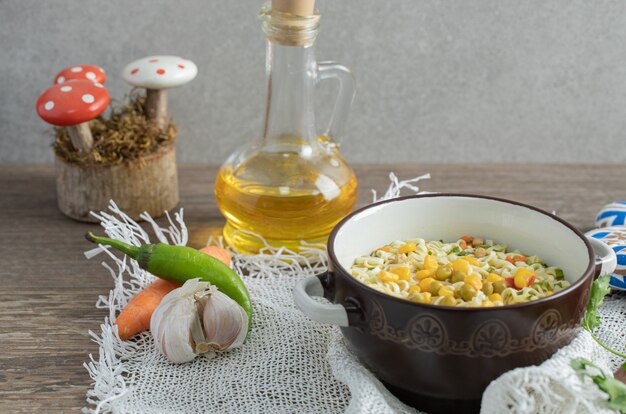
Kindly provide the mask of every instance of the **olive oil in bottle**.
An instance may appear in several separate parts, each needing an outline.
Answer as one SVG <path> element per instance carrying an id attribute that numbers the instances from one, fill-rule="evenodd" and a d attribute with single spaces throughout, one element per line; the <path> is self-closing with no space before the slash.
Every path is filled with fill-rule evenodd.
<path id="1" fill-rule="evenodd" d="M 225 238 L 229 244 L 244 252 L 257 252 L 263 245 L 258 238 L 248 232 L 262 235 L 268 243 L 274 246 L 283 246 L 298 251 L 301 239 L 311 243 L 324 243 L 335 224 L 353 209 L 356 197 L 356 180 L 352 171 L 338 155 L 322 157 L 314 163 L 302 161 L 296 153 L 262 153 L 242 164 L 235 170 L 230 166 L 222 169 L 216 180 L 215 189 L 218 205 L 228 221 L 224 231 Z M 247 230 L 240 233 L 236 230 Z"/>
<path id="2" fill-rule="evenodd" d="M 309 243 L 325 243 L 333 226 L 353 209 L 357 193 L 357 182 L 353 171 L 343 158 L 333 140 L 341 131 L 354 96 L 354 80 L 346 67 L 333 63 L 316 63 L 314 52 L 314 42 L 319 26 L 319 15 L 314 13 L 313 1 L 309 0 L 292 0 L 291 2 L 275 1 L 272 8 L 262 9 L 261 16 L 268 39 L 266 66 L 268 85 L 264 126 L 261 137 L 247 144 L 230 156 L 221 168 L 216 179 L 215 192 L 218 207 L 227 220 L 223 233 L 227 243 L 240 252 L 255 253 L 265 246 L 264 241 L 275 247 L 284 246 L 298 252 L 302 241 Z M 340 88 L 328 130 L 320 137 L 315 131 L 314 96 L 316 82 L 329 78 L 339 79 Z M 289 9 L 295 5 L 299 6 L 296 11 Z"/>

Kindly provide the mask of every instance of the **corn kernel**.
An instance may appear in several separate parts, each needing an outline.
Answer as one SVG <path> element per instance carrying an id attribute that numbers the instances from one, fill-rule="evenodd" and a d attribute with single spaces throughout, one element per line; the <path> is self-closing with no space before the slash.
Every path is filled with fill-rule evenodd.
<path id="1" fill-rule="evenodd" d="M 439 289 L 438 294 L 440 296 L 445 296 L 454 297 L 454 290 L 451 288 L 447 286 L 443 286 Z"/>
<path id="2" fill-rule="evenodd" d="M 411 279 L 411 273 L 409 268 L 404 266 L 400 267 L 398 267 L 391 270 L 389 271 L 394 274 L 398 275 L 399 280 L 407 280 L 407 281 Z"/>
<path id="3" fill-rule="evenodd" d="M 496 293 L 494 293 L 490 295 L 489 294 L 488 298 L 490 301 L 495 302 L 502 302 L 502 298 L 500 294 Z"/>
<path id="4" fill-rule="evenodd" d="M 487 301 L 482 302 L 481 307 L 494 307 L 494 303 L 490 302 L 492 301 L 487 300 Z"/>
<path id="5" fill-rule="evenodd" d="M 504 278 L 499 275 L 495 273 L 491 273 L 487 276 L 486 281 L 494 283 L 500 281 L 502 281 Z"/>
<path id="6" fill-rule="evenodd" d="M 456 306 L 456 299 L 453 298 L 455 297 L 448 296 L 444 296 L 442 301 L 439 302 L 440 305 L 449 306 Z"/>
<path id="7" fill-rule="evenodd" d="M 416 292 L 414 293 L 419 293 L 421 291 L 420 286 L 416 284 L 417 285 L 412 285 L 408 288 L 408 292 L 411 293 Z"/>
<path id="8" fill-rule="evenodd" d="M 469 256 L 466 256 L 462 257 L 462 259 L 468 262 L 472 265 L 476 266 L 480 266 L 480 262 L 473 257 Z"/>
<path id="9" fill-rule="evenodd" d="M 398 248 L 398 253 L 402 253 L 400 254 L 412 252 L 416 251 L 416 244 L 414 243 L 407 243 Z"/>
<path id="10" fill-rule="evenodd" d="M 526 268 L 518 268 L 516 271 L 516 275 L 520 274 L 523 275 L 528 278 L 535 275 L 535 273 L 533 270 Z"/>
<path id="11" fill-rule="evenodd" d="M 517 289 L 521 289 L 527 286 L 529 281 L 535 274 L 532 270 L 525 268 L 518 268 L 515 275 L 514 280 L 514 284 Z"/>
<path id="12" fill-rule="evenodd" d="M 465 278 L 464 282 L 469 285 L 471 286 L 478 291 L 482 289 L 482 282 L 481 278 L 477 275 L 473 274 Z"/>
<path id="13" fill-rule="evenodd" d="M 419 284 L 420 288 L 422 292 L 427 291 L 430 285 L 434 280 L 432 277 L 428 277 L 423 279 L 422 279 Z"/>
<path id="14" fill-rule="evenodd" d="M 432 297 L 431 293 L 427 292 L 422 292 L 424 293 L 418 293 L 415 298 L 416 301 L 422 303 L 431 303 Z"/>
<path id="15" fill-rule="evenodd" d="M 378 275 L 381 282 L 396 282 L 399 280 L 399 276 L 396 274 L 388 272 L 384 270 L 381 270 Z"/>
<path id="16" fill-rule="evenodd" d="M 424 269 L 429 269 L 436 270 L 439 266 L 437 260 L 438 259 L 434 256 L 427 255 L 424 259 Z"/>
<path id="17" fill-rule="evenodd" d="M 430 277 L 434 276 L 435 272 L 435 270 L 431 269 L 423 269 L 425 270 L 421 270 L 417 271 L 415 275 L 416 279 L 421 280 Z"/>
<path id="18" fill-rule="evenodd" d="M 453 271 L 457 271 L 462 272 L 466 274 L 469 274 L 470 270 L 470 266 L 468 261 L 461 259 L 463 258 L 458 258 L 452 262 Z"/>

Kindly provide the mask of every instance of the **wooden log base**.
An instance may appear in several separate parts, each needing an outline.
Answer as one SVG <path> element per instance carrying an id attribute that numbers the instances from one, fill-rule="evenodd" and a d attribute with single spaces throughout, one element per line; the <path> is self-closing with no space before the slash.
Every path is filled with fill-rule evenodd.
<path id="1" fill-rule="evenodd" d="M 98 222 L 89 212 L 98 212 L 107 210 L 110 200 L 114 200 L 118 207 L 135 220 L 140 220 L 139 215 L 144 212 L 155 218 L 176 207 L 179 197 L 175 149 L 173 144 L 137 160 L 119 165 L 104 167 L 100 166 L 86 167 L 68 163 L 57 156 L 55 161 L 58 206 L 63 214 L 76 220 L 88 222 Z"/>

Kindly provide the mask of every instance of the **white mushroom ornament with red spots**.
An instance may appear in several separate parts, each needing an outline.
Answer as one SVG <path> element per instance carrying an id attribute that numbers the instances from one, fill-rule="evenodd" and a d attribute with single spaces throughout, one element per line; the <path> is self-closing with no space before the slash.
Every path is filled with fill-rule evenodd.
<path id="1" fill-rule="evenodd" d="M 135 61 L 126 66 L 122 73 L 124 80 L 130 84 L 136 87 L 146 88 L 146 101 L 144 109 L 147 117 L 155 123 L 160 129 L 164 129 L 167 124 L 167 102 L 166 89 L 183 85 L 189 82 L 195 78 L 197 74 L 197 67 L 192 61 L 175 56 L 166 56 L 160 55 L 146 57 Z"/>
<path id="2" fill-rule="evenodd" d="M 102 84 L 106 83 L 106 75 L 104 69 L 95 65 L 73 65 L 62 70 L 55 76 L 54 81 L 55 84 L 61 84 L 73 80 L 88 80 Z"/>
<path id="3" fill-rule="evenodd" d="M 89 121 L 96 118 L 107 108 L 110 99 L 108 91 L 102 84 L 86 80 L 73 80 L 66 83 L 54 85 L 39 96 L 36 106 L 37 113 L 43 120 L 53 125 L 66 127 L 74 148 L 83 153 L 88 153 L 93 148 L 93 140 L 89 125 Z"/>

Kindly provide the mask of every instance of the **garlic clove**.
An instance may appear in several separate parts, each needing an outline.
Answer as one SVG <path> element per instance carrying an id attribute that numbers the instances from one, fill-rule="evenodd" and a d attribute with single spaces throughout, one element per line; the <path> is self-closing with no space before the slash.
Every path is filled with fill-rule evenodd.
<path id="1" fill-rule="evenodd" d="M 161 352 L 172 362 L 177 363 L 183 363 L 193 360 L 196 356 L 189 337 L 192 315 L 190 314 L 180 317 L 176 317 L 173 311 L 167 319 L 167 327 L 164 331 L 164 335 L 161 337 L 161 341 L 157 342 L 162 344 Z"/>
<path id="2" fill-rule="evenodd" d="M 242 344 L 247 336 L 248 328 L 248 316 L 244 309 L 235 301 L 225 294 L 213 288 L 207 295 L 205 295 L 199 298 L 199 306 L 202 310 L 202 320 L 206 342 L 213 348 L 217 350 L 223 350 L 236 348 Z"/>
<path id="3" fill-rule="evenodd" d="M 193 360 L 196 356 L 192 343 L 191 330 L 198 316 L 195 302 L 197 294 L 206 290 L 210 284 L 206 282 L 201 282 L 196 278 L 185 282 L 183 286 L 174 290 L 165 296 L 152 315 L 150 327 L 157 350 L 172 362 L 177 363 L 183 363 Z"/>

